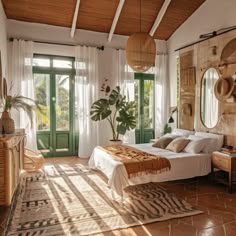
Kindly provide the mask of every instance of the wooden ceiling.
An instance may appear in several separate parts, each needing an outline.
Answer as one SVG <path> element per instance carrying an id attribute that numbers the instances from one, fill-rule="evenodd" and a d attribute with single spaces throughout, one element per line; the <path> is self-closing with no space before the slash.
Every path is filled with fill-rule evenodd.
<path id="1" fill-rule="evenodd" d="M 6 15 L 10 19 L 47 24 L 66 27 L 71 27 L 76 4 L 76 0 L 2 0 Z M 76 28 L 81 29 L 99 32 L 109 33 L 119 2 L 119 0 L 81 0 L 80 3 Z M 163 40 L 167 40 L 200 6 L 200 5 L 207 0 L 172 0 L 169 5 L 154 35 L 154 38 Z M 125 2 L 115 29 L 115 34 L 124 35 L 129 35 L 140 31 L 140 0 L 126 0 Z M 165 0 L 142 0 L 141 7 L 141 24 L 142 32 L 149 32 L 152 27 L 159 12 Z"/>

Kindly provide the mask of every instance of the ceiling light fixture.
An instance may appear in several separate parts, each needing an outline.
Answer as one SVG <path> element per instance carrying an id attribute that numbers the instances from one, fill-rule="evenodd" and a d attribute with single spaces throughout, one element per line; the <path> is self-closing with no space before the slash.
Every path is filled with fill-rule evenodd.
<path id="1" fill-rule="evenodd" d="M 155 64 L 156 50 L 156 45 L 154 40 L 148 33 L 144 32 L 142 32 L 141 21 L 141 8 L 142 8 L 141 4 L 142 0 L 140 0 L 140 32 L 135 33 L 129 37 L 127 42 L 126 49 L 126 57 L 128 65 L 135 71 L 138 72 L 144 72 L 146 71 Z"/>

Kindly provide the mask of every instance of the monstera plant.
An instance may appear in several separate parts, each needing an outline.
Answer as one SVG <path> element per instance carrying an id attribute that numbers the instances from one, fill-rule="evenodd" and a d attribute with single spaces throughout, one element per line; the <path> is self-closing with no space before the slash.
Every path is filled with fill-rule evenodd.
<path id="1" fill-rule="evenodd" d="M 120 87 L 118 85 L 116 88 L 111 91 L 108 97 L 108 99 L 104 98 L 102 98 L 94 102 L 91 107 L 90 115 L 92 120 L 95 121 L 107 120 L 108 121 L 112 131 L 112 140 L 110 141 L 118 141 L 120 136 L 120 135 L 124 135 L 127 131 L 135 128 L 136 126 L 135 111 L 135 103 L 134 101 L 130 102 L 126 101 L 126 96 L 121 95 Z"/>

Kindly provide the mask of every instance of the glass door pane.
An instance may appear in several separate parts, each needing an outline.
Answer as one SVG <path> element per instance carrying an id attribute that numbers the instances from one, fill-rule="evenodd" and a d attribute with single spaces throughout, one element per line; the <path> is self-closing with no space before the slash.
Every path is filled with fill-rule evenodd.
<path id="1" fill-rule="evenodd" d="M 154 105 L 153 84 L 153 80 L 144 80 L 144 105 L 143 103 L 144 109 L 144 129 L 152 129 L 153 127 L 153 120 L 154 114 L 153 116 Z"/>
<path id="2" fill-rule="evenodd" d="M 70 96 L 70 79 L 69 75 L 57 75 L 55 76 L 56 90 L 56 99 L 55 97 L 56 102 L 55 106 L 56 112 L 56 130 L 59 131 L 68 131 L 70 127 L 70 104 L 69 100 Z"/>
<path id="3" fill-rule="evenodd" d="M 40 131 L 46 130 L 50 130 L 50 75 L 48 74 L 44 74 L 34 73 L 34 87 L 35 99 L 39 104 L 42 110 L 42 112 L 37 112 L 37 130 Z"/>
<path id="4" fill-rule="evenodd" d="M 63 60 L 53 59 L 53 67 L 58 68 L 63 68 L 72 69 L 72 61 L 70 60 Z"/>

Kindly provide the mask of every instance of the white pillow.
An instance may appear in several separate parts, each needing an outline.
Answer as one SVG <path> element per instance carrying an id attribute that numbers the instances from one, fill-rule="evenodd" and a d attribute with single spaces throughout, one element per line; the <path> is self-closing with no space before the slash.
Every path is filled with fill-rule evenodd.
<path id="1" fill-rule="evenodd" d="M 198 136 L 192 135 L 191 135 L 187 138 L 191 140 L 188 144 L 184 149 L 183 151 L 185 152 L 192 153 L 198 153 L 202 152 L 205 147 L 209 145 L 210 138 L 206 138 Z"/>
<path id="2" fill-rule="evenodd" d="M 197 132 L 196 131 L 195 136 L 205 137 L 206 138 L 210 138 L 209 144 L 203 149 L 203 152 L 206 153 L 212 153 L 212 152 L 220 150 L 220 149 L 223 145 L 224 135 L 210 133 L 202 132 Z"/>
<path id="3" fill-rule="evenodd" d="M 196 132 L 193 131 L 182 129 L 176 128 L 170 133 L 175 135 L 186 136 L 192 135 Z"/>
<path id="4" fill-rule="evenodd" d="M 181 135 L 177 135 L 170 133 L 168 133 L 162 136 L 163 137 L 168 137 L 174 139 L 181 137 Z"/>
<path id="5" fill-rule="evenodd" d="M 193 135 L 190 135 L 189 134 L 188 139 L 193 140 L 200 140 L 205 139 L 205 137 Z"/>

